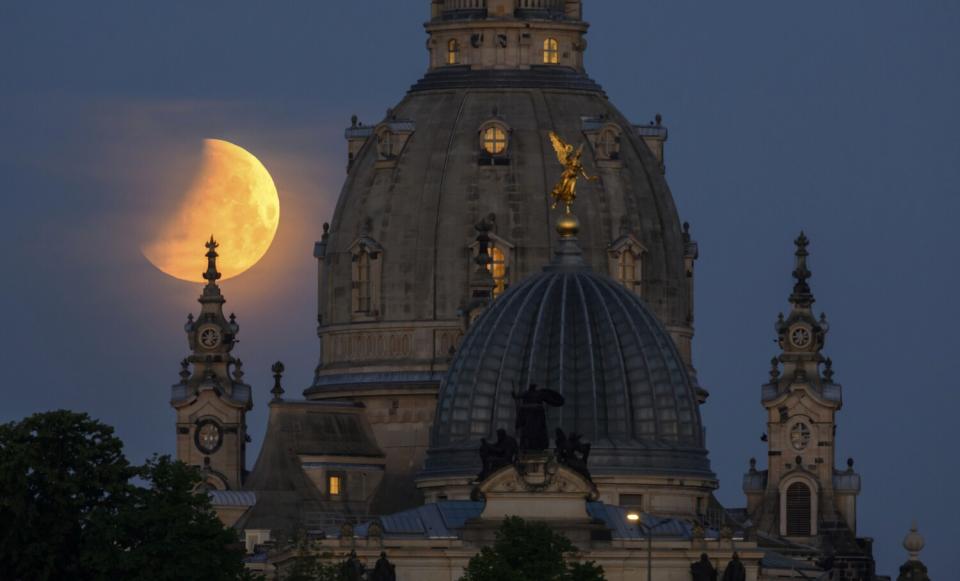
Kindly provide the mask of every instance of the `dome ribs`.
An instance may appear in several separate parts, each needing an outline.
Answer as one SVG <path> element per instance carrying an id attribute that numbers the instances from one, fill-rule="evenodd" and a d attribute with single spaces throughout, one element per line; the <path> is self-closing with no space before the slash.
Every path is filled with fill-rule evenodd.
<path id="1" fill-rule="evenodd" d="M 609 325 L 603 344 L 609 342 L 616 345 L 616 350 L 604 349 L 605 356 L 609 356 L 616 373 L 604 373 L 604 390 L 606 394 L 616 391 L 622 391 L 622 394 L 611 402 L 609 396 L 607 399 L 608 407 L 613 407 L 614 414 L 620 421 L 621 429 L 612 435 L 627 437 L 631 439 L 635 437 L 633 403 L 629 388 L 630 384 L 623 358 L 616 355 L 625 353 L 624 345 L 619 334 L 609 331 L 617 327 L 617 320 L 621 317 L 614 317 L 611 311 L 609 302 L 614 298 L 604 295 L 602 290 L 593 279 L 587 279 L 590 287 L 596 295 L 596 300 L 590 303 L 599 305 L 605 315 Z M 604 437 L 611 438 L 611 424 L 608 420 Z M 606 361 L 603 368 L 607 369 Z M 599 434 L 593 437 L 598 439 Z"/>

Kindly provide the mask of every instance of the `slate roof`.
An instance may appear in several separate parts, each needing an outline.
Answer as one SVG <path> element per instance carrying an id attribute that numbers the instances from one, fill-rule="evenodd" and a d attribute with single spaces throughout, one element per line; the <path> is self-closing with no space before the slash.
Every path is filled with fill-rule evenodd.
<path id="1" fill-rule="evenodd" d="M 302 468 L 300 455 L 357 456 L 380 459 L 384 457 L 362 415 L 362 407 L 352 403 L 325 402 L 291 402 L 281 401 L 271 403 L 267 431 L 256 465 L 245 483 L 245 490 L 256 494 L 256 503 L 235 526 L 241 529 L 261 529 L 293 531 L 308 525 L 310 519 L 316 515 L 341 515 L 344 520 L 365 516 L 357 507 L 347 503 L 329 500 L 317 488 Z"/>
<path id="2" fill-rule="evenodd" d="M 377 519 L 386 538 L 457 539 L 469 520 L 479 518 L 484 508 L 484 502 L 468 501 L 443 501 L 425 505 Z M 627 509 L 597 502 L 587 502 L 588 515 L 602 522 L 611 530 L 613 539 L 643 539 L 647 537 L 644 529 L 627 521 Z M 682 519 L 666 518 L 644 515 L 643 524 L 651 529 L 654 538 L 690 539 L 692 535 L 691 523 Z M 355 527 L 354 532 L 360 539 L 367 536 L 371 522 L 367 522 Z M 718 538 L 718 532 L 713 529 L 706 529 L 705 538 Z"/>

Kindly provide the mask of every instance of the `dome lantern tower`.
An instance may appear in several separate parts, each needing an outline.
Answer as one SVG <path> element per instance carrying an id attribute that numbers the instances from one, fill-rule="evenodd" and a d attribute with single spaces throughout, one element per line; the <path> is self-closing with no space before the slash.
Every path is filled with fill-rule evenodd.
<path id="1" fill-rule="evenodd" d="M 431 70 L 460 66 L 472 70 L 526 70 L 540 66 L 568 67 L 583 73 L 583 53 L 586 48 L 585 36 L 588 26 L 582 19 L 581 0 L 432 0 L 431 22 L 426 23 Z"/>

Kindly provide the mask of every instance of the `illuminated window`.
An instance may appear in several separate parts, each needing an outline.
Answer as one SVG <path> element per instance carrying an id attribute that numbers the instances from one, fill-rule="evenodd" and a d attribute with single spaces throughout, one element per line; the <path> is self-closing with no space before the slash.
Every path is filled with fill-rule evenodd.
<path id="1" fill-rule="evenodd" d="M 356 312 L 368 313 L 371 309 L 371 271 L 370 256 L 368 252 L 364 251 L 356 255 L 356 278 L 355 282 L 357 299 L 355 307 Z"/>
<path id="2" fill-rule="evenodd" d="M 548 38 L 544 40 L 544 45 L 543 60 L 544 64 L 559 64 L 559 42 L 553 38 Z"/>
<path id="3" fill-rule="evenodd" d="M 340 496 L 342 493 L 342 475 L 329 475 L 328 478 L 328 490 L 329 496 Z"/>
<path id="4" fill-rule="evenodd" d="M 605 129 L 600 135 L 597 144 L 598 157 L 602 159 L 613 160 L 619 159 L 620 149 L 620 138 L 616 131 L 612 129 Z"/>
<path id="5" fill-rule="evenodd" d="M 488 267 L 494 280 L 495 286 L 493 292 L 495 298 L 504 292 L 508 283 L 507 276 L 507 266 L 505 252 L 491 243 L 489 250 L 491 261 Z"/>
<path id="6" fill-rule="evenodd" d="M 460 63 L 460 45 L 459 41 L 455 39 L 448 40 L 447 49 L 447 65 L 456 65 Z"/>
<path id="7" fill-rule="evenodd" d="M 500 155 L 504 153 L 507 147 L 507 134 L 503 127 L 496 125 L 484 129 L 482 142 L 483 148 L 486 153 L 492 156 Z"/>
<path id="8" fill-rule="evenodd" d="M 624 250 L 618 258 L 617 267 L 617 278 L 625 288 L 633 292 L 639 292 L 640 280 L 639 274 L 641 264 L 636 254 L 630 250 Z"/>

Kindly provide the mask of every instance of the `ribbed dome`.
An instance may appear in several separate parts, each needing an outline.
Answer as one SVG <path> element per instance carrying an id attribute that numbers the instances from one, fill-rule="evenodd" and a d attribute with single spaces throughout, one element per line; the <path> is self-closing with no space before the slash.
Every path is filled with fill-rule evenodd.
<path id="1" fill-rule="evenodd" d="M 669 334 L 642 300 L 613 280 L 584 267 L 565 267 L 555 264 L 517 285 L 493 303 L 468 332 L 442 385 L 424 477 L 474 474 L 479 462 L 477 452 L 480 438 L 489 438 L 501 427 L 513 433 L 516 405 L 511 394 L 532 383 L 561 392 L 567 401 L 564 407 L 547 411 L 551 435 L 555 427 L 584 435 L 593 445 L 589 466 L 594 474 L 645 474 L 712 476 L 706 453 L 695 391 L 685 366 Z"/>

